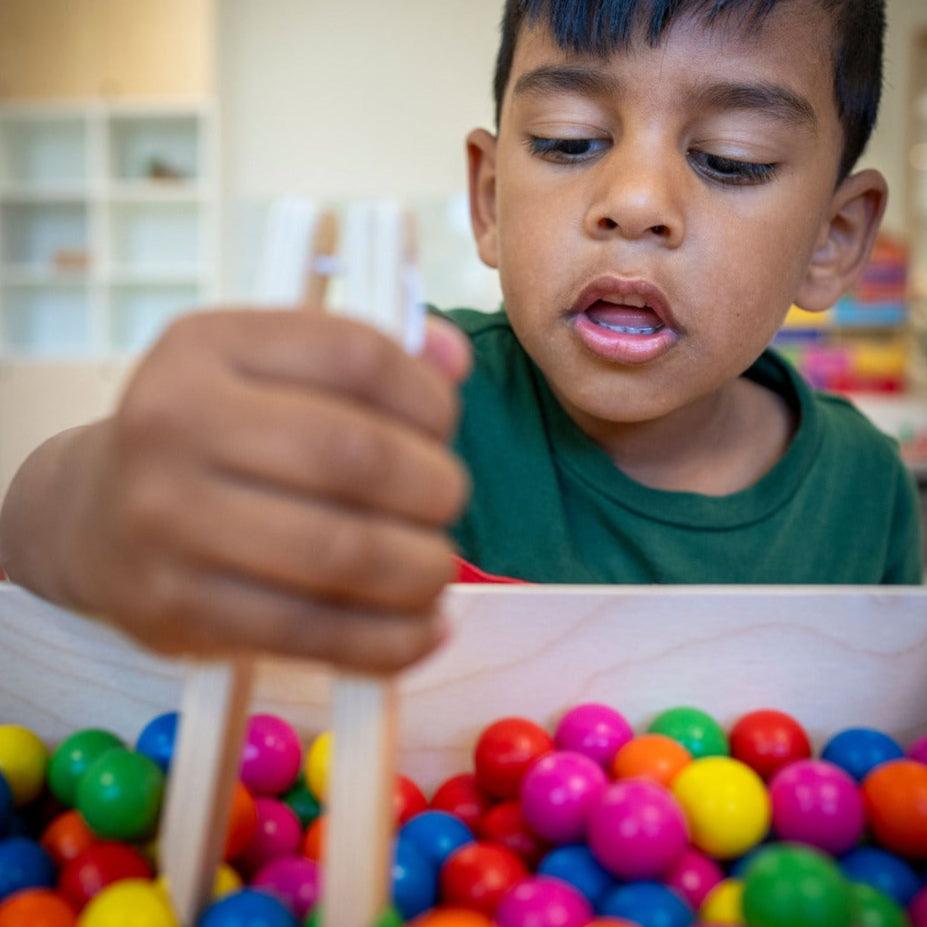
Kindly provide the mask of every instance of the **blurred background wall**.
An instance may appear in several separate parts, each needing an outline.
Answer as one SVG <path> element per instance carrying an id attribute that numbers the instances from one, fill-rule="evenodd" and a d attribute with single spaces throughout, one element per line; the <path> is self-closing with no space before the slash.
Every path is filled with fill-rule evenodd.
<path id="1" fill-rule="evenodd" d="M 276 197 L 297 194 L 339 203 L 355 196 L 393 194 L 412 202 L 422 221 L 427 297 L 440 305 L 467 303 L 491 309 L 500 297 L 495 277 L 475 259 L 465 201 L 464 135 L 471 127 L 492 125 L 491 81 L 501 0 L 354 0 L 350 3 L 281 0 L 0 0 L 0 494 L 30 447 L 62 427 L 91 419 L 109 408 L 139 352 L 174 313 L 200 304 L 248 299 L 268 206 Z M 927 292 L 927 4 L 923 0 L 889 0 L 886 88 L 879 126 L 863 162 L 885 172 L 893 192 L 884 229 L 910 252 L 891 252 L 884 267 L 893 274 L 903 261 L 905 308 Z M 915 346 L 904 384 L 861 394 L 858 401 L 927 462 L 927 417 L 917 378 L 916 311 L 891 327 Z M 78 173 L 59 184 L 63 146 L 85 158 Z M 40 249 L 54 243 L 54 267 L 36 266 L 29 248 Z M 870 366 L 887 363 L 889 347 L 875 340 L 867 350 Z"/>
<path id="2" fill-rule="evenodd" d="M 349 4 L 330 4 L 297 0 L 222 0 L 219 5 L 220 94 L 225 110 L 225 153 L 230 194 L 258 198 L 295 190 L 315 195 L 346 195 L 392 189 L 402 196 L 451 195 L 461 189 L 464 177 L 463 136 L 471 126 L 492 126 L 491 81 L 497 44 L 501 0 L 392 0 L 357 0 Z M 909 131 L 910 84 L 914 39 L 919 29 L 927 29 L 927 4 L 920 0 L 889 0 L 885 95 L 879 125 L 866 160 L 885 172 L 893 192 L 886 227 L 903 232 L 908 181 L 906 136 Z"/>

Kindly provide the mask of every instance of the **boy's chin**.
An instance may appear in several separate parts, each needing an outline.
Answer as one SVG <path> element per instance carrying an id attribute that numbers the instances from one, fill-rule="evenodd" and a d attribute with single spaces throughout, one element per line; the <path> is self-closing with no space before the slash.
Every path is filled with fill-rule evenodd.
<path id="1" fill-rule="evenodd" d="M 662 419 L 687 405 L 683 398 L 667 395 L 665 391 L 658 394 L 652 390 L 639 389 L 633 387 L 561 391 L 555 387 L 555 392 L 560 402 L 569 414 L 582 425 L 583 419 L 616 425 L 629 425 L 642 424 Z"/>

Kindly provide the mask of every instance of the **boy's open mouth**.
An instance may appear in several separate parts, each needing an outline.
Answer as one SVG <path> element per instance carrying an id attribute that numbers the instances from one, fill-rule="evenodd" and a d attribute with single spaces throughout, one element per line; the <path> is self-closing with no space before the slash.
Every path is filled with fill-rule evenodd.
<path id="1" fill-rule="evenodd" d="M 598 300 L 585 310 L 585 314 L 595 325 L 617 333 L 635 335 L 652 335 L 665 327 L 664 323 L 654 310 L 645 305 L 638 306 L 631 303 L 616 304 L 608 300 Z"/>
<path id="2" fill-rule="evenodd" d="M 574 303 L 568 315 L 572 330 L 588 351 L 610 362 L 625 365 L 640 365 L 656 360 L 672 348 L 681 334 L 665 296 L 657 286 L 641 278 L 631 279 L 608 275 L 596 279 L 585 288 Z"/>

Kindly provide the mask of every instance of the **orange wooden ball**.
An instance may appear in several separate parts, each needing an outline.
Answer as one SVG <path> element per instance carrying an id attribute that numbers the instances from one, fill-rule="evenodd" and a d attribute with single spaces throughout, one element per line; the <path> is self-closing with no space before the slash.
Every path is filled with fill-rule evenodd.
<path id="1" fill-rule="evenodd" d="M 901 759 L 885 763 L 874 770 L 863 781 L 862 790 L 869 822 L 877 840 L 886 848 L 900 855 L 917 860 L 927 859 L 927 765 L 911 760 Z"/>
<path id="2" fill-rule="evenodd" d="M 325 832 L 325 816 L 321 815 L 314 821 L 309 826 L 306 831 L 303 844 L 303 855 L 309 859 L 319 862 L 323 859 L 324 852 Z"/>
<path id="3" fill-rule="evenodd" d="M 692 756 L 684 746 L 674 739 L 658 733 L 650 733 L 636 737 L 624 745 L 615 756 L 612 765 L 612 775 L 615 779 L 644 778 L 669 788 L 672 781 L 685 766 L 692 762 Z"/>
<path id="4" fill-rule="evenodd" d="M 56 866 L 60 868 L 69 861 L 75 858 L 99 839 L 89 828 L 77 810 L 69 810 L 58 815 L 48 824 L 41 836 L 40 844 L 52 858 Z"/>
<path id="5" fill-rule="evenodd" d="M 258 814 L 254 799 L 246 787 L 240 781 L 235 784 L 232 799 L 223 857 L 224 861 L 230 861 L 242 854 L 248 846 L 258 828 Z"/>
<path id="6" fill-rule="evenodd" d="M 458 908 L 438 908 L 424 914 L 410 923 L 409 927 L 492 927 L 492 922 L 482 914 L 475 911 Z"/>
<path id="7" fill-rule="evenodd" d="M 77 920 L 74 910 L 61 896 L 47 889 L 31 889 L 17 892 L 0 904 L 0 927 L 75 927 Z"/>

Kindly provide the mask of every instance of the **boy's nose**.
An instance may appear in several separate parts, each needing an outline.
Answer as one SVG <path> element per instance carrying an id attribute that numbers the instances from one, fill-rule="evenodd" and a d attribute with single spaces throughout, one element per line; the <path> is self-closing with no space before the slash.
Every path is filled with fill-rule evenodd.
<path id="1" fill-rule="evenodd" d="M 669 171 L 653 163 L 646 163 L 646 158 L 625 159 L 613 165 L 602 164 L 602 185 L 596 190 L 585 220 L 587 234 L 597 239 L 619 236 L 629 240 L 651 240 L 669 248 L 678 247 L 684 239 L 685 223 L 682 208 L 674 194 L 674 185 Z"/>

